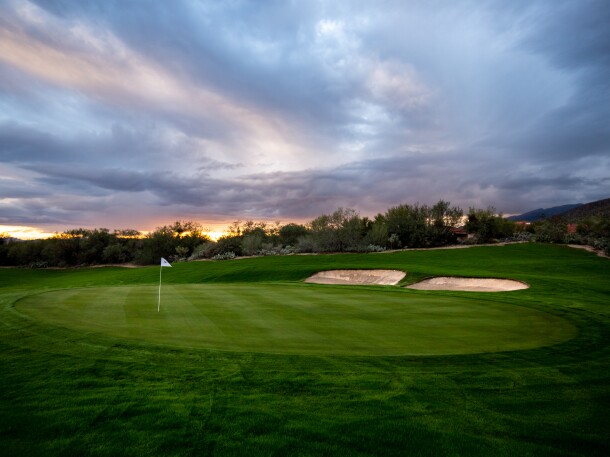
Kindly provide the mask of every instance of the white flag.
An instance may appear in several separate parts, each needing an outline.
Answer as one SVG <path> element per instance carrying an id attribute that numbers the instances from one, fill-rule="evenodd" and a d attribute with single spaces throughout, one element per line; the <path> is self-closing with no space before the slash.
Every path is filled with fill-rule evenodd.
<path id="1" fill-rule="evenodd" d="M 158 304 L 158 313 L 160 309 L 161 293 L 161 279 L 162 267 L 171 267 L 171 265 L 165 258 L 161 257 L 160 268 L 160 278 L 159 285 Z"/>
<path id="2" fill-rule="evenodd" d="M 171 267 L 171 265 L 167 260 L 162 257 L 161 260 L 161 267 Z"/>

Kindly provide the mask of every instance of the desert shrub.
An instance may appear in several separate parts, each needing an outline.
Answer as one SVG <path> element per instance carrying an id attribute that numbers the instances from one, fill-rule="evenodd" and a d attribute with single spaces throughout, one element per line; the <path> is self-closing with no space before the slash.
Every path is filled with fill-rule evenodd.
<path id="1" fill-rule="evenodd" d="M 610 256 L 610 239 L 604 238 L 600 238 L 590 243 L 595 249 L 600 251 L 604 253 L 605 255 Z"/>
<path id="2" fill-rule="evenodd" d="M 262 243 L 262 247 L 258 250 L 256 254 L 262 256 L 267 256 L 282 255 L 286 250 L 280 246 L 282 245 L 276 245 L 271 242 Z"/>
<path id="3" fill-rule="evenodd" d="M 273 249 L 261 249 L 258 251 L 257 251 L 256 255 L 261 256 L 274 256 L 279 254 L 279 249 L 275 249 L 271 248 Z"/>
<path id="4" fill-rule="evenodd" d="M 211 258 L 213 259 L 211 260 L 231 260 L 236 258 L 237 257 L 235 253 L 231 251 L 229 252 L 228 252 L 217 254 Z"/>
<path id="5" fill-rule="evenodd" d="M 534 240 L 534 235 L 531 233 L 524 231 L 519 231 L 521 232 L 516 232 L 511 236 L 505 237 L 507 238 L 502 239 L 503 242 L 529 242 Z M 461 243 L 464 244 L 468 244 L 466 243 Z"/>
<path id="6" fill-rule="evenodd" d="M 178 246 L 175 248 L 176 254 L 176 260 L 181 259 L 181 260 L 185 260 L 189 252 L 189 248 L 185 246 Z"/>
<path id="7" fill-rule="evenodd" d="M 210 258 L 214 255 L 214 251 L 216 243 L 212 241 L 208 241 L 199 245 L 194 248 L 192 253 L 188 259 L 189 261 L 206 258 Z"/>
<path id="8" fill-rule="evenodd" d="M 567 228 L 565 224 L 544 220 L 546 221 L 536 222 L 531 225 L 534 226 L 535 240 L 539 242 L 550 243 L 563 243 L 566 235 L 567 235 Z"/>
<path id="9" fill-rule="evenodd" d="M 217 241 L 215 246 L 213 250 L 213 255 L 221 254 L 225 253 L 232 252 L 237 256 L 242 256 L 242 236 L 227 236 L 221 238 Z"/>
<path id="10" fill-rule="evenodd" d="M 397 249 L 401 248 L 402 244 L 399 237 L 397 233 L 393 233 L 389 236 L 387 241 L 391 249 Z"/>
<path id="11" fill-rule="evenodd" d="M 243 236 L 241 244 L 242 250 L 242 254 L 249 256 L 254 255 L 258 253 L 262 250 L 263 240 L 263 236 L 259 233 L 251 233 Z"/>
<path id="12" fill-rule="evenodd" d="M 465 227 L 469 234 L 474 234 L 478 243 L 486 243 L 494 241 L 498 239 L 503 239 L 512 237 L 515 231 L 515 224 L 499 215 L 496 214 L 495 208 L 490 207 L 485 210 L 470 207 L 468 214 L 468 218 Z"/>
<path id="13" fill-rule="evenodd" d="M 299 224 L 291 223 L 282 227 L 279 231 L 279 235 L 280 241 L 283 246 L 293 246 L 297 243 L 299 238 L 304 236 L 309 233 L 308 229 L 304 226 Z"/>
<path id="14" fill-rule="evenodd" d="M 289 245 L 280 249 L 279 254 L 282 255 L 289 255 L 293 254 L 297 252 L 295 247 L 291 245 Z"/>
<path id="15" fill-rule="evenodd" d="M 37 262 L 33 262 L 28 266 L 32 269 L 45 268 L 49 267 L 49 266 L 48 262 L 44 261 L 35 261 Z"/>
<path id="16" fill-rule="evenodd" d="M 526 231 L 522 231 L 520 232 L 515 232 L 512 237 L 511 241 L 526 241 L 528 242 L 533 240 L 535 236 L 531 233 Z"/>
<path id="17" fill-rule="evenodd" d="M 585 244 L 587 243 L 583 243 L 584 239 L 582 236 L 577 233 L 566 233 L 564 237 L 563 242 L 567 244 Z"/>
<path id="18" fill-rule="evenodd" d="M 315 243 L 311 235 L 305 235 L 298 239 L 295 247 L 295 251 L 299 253 L 311 253 L 315 251 Z"/>
<path id="19" fill-rule="evenodd" d="M 129 253 L 126 247 L 117 243 L 113 243 L 115 244 L 110 244 L 103 249 L 102 254 L 102 260 L 106 263 L 123 263 L 129 260 Z"/>
<path id="20" fill-rule="evenodd" d="M 465 239 L 460 242 L 461 245 L 466 245 L 468 246 L 480 244 L 479 240 L 477 236 L 478 235 L 474 235 Z"/>

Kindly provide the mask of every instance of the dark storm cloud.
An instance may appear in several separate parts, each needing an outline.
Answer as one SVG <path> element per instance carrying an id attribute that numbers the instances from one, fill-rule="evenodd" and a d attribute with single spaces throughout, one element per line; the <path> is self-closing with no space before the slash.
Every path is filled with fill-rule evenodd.
<path id="1" fill-rule="evenodd" d="M 65 208 L 63 202 L 55 202 L 51 199 L 36 198 L 38 199 L 26 199 L 17 203 L 0 201 L 0 224 L 21 225 L 52 224 L 79 223 L 79 216 L 84 213 L 79 210 L 73 210 Z"/>
<path id="2" fill-rule="evenodd" d="M 461 154 L 446 154 L 432 161 L 423 155 L 418 157 L 378 159 L 353 163 L 334 169 L 268 173 L 242 176 L 238 179 L 226 180 L 211 179 L 199 176 L 178 176 L 174 174 L 133 172 L 116 169 L 96 170 L 32 165 L 27 168 L 40 174 L 39 180 L 70 192 L 93 195 L 97 187 L 106 191 L 103 195 L 118 193 L 151 194 L 160 206 L 179 205 L 183 209 L 204 208 L 211 214 L 226 214 L 235 219 L 249 214 L 267 218 L 311 218 L 340 206 L 358 208 L 366 214 L 374 215 L 392 205 L 417 202 L 430 205 L 442 198 L 466 209 L 470 206 L 486 206 L 485 195 L 498 202 L 509 212 L 515 203 L 534 202 L 536 193 L 558 187 L 574 191 L 588 185 L 595 190 L 596 182 L 566 174 L 552 178 L 506 176 L 501 170 L 493 174 L 488 172 L 485 180 L 474 180 L 469 175 L 473 168 L 461 160 Z M 488 164 L 481 164 L 481 170 L 485 169 Z M 504 190 L 510 198 L 502 197 Z M 607 181 L 596 184 L 607 186 Z"/>
<path id="3" fill-rule="evenodd" d="M 142 135 L 135 136 L 121 128 L 115 128 L 106 135 L 93 135 L 77 137 L 62 137 L 12 122 L 0 125 L 0 159 L 2 163 L 10 163 L 25 164 L 34 162 L 63 163 L 74 163 L 83 162 L 93 165 L 97 162 L 104 161 L 114 158 L 124 158 L 129 154 L 136 155 L 144 151 L 148 154 L 152 154 L 157 146 L 146 141 Z"/>
<path id="4" fill-rule="evenodd" d="M 607 26 L 610 19 L 610 4 L 604 0 L 583 0 L 575 2 L 551 2 L 552 8 L 544 9 L 539 16 L 536 28 L 529 34 L 524 43 L 525 47 L 539 53 L 550 61 L 553 65 L 568 71 L 583 70 L 595 73 L 592 80 L 602 80 L 601 75 L 610 69 L 610 32 Z"/>
<path id="5" fill-rule="evenodd" d="M 0 125 L 0 160 L 2 163 L 19 162 L 27 162 L 33 160 L 39 160 L 51 158 L 55 160 L 66 160 L 70 158 L 58 142 L 50 135 L 45 133 L 33 131 L 13 123 Z"/>
<path id="6" fill-rule="evenodd" d="M 540 161 L 559 161 L 569 163 L 576 158 L 610 155 L 610 130 L 607 123 L 610 118 L 610 21 L 610 3 L 602 0 L 586 0 L 579 2 L 560 2 L 554 7 L 540 13 L 535 27 L 523 40 L 521 47 L 536 54 L 553 66 L 570 76 L 572 94 L 567 102 L 535 122 L 511 144 Z"/>
<path id="7" fill-rule="evenodd" d="M 3 199 L 13 199 L 36 198 L 40 198 L 46 196 L 47 192 L 42 188 L 36 186 L 29 183 L 25 183 L 25 186 L 23 180 L 0 178 L 0 194 Z"/>
<path id="8" fill-rule="evenodd" d="M 242 176 L 238 179 L 220 180 L 196 176 L 182 176 L 160 173 L 129 172 L 118 169 L 107 169 L 99 170 L 33 165 L 27 168 L 40 174 L 38 180 L 67 190 L 93 193 L 95 187 L 106 191 L 136 193 L 145 192 L 156 196 L 160 204 L 205 207 L 207 211 L 215 213 L 224 211 L 236 217 L 243 213 L 253 212 L 263 217 L 312 217 L 321 212 L 326 212 L 340 206 L 358 207 L 370 214 L 385 209 L 384 204 L 397 204 L 413 201 L 431 204 L 442 198 L 468 199 L 466 193 L 470 185 L 467 179 L 459 173 L 462 167 L 459 157 L 444 156 L 431 163 L 426 157 L 381 159 L 348 164 L 336 169 L 270 173 Z M 430 168 L 445 182 L 444 186 L 431 188 Z M 472 204 L 480 204 L 479 200 L 473 200 Z M 361 198 L 365 191 L 368 199 Z M 459 192 L 451 192 L 455 188 L 460 188 Z"/>
<path id="9" fill-rule="evenodd" d="M 0 124 L 0 162 L 20 166 L 36 163 L 36 168 L 44 169 L 47 163 L 51 162 L 50 168 L 54 168 L 57 164 L 68 164 L 72 167 L 91 167 L 92 172 L 96 166 L 114 163 L 129 168 L 141 166 L 146 167 L 152 161 L 161 159 L 167 155 L 167 148 L 171 146 L 155 131 L 154 127 L 137 125 L 132 130 L 115 125 L 108 131 L 98 134 L 60 137 L 56 134 L 39 131 L 30 127 L 10 122 L 5 124 Z M 177 160 L 186 160 L 185 156 L 196 153 L 200 172 L 211 172 L 221 169 L 238 169 L 244 165 L 237 163 L 229 163 L 212 159 L 200 151 L 194 152 L 187 142 L 173 145 L 172 157 Z M 187 164 L 188 169 L 193 167 Z"/>
<path id="10" fill-rule="evenodd" d="M 504 212 L 524 211 L 535 207 L 607 198 L 610 175 L 610 32 L 610 4 L 602 0 L 455 2 L 400 1 L 372 2 L 177 2 L 47 1 L 8 0 L 0 8 L 0 179 L 2 218 L 15 222 L 40 220 L 73 223 L 79 214 L 93 225 L 132 212 L 162 218 L 179 212 L 204 217 L 307 218 L 347 205 L 370 215 L 406 201 L 432 204 L 441 197 L 463 207 L 492 205 Z M 18 177 L 29 184 L 20 190 L 15 185 Z"/>

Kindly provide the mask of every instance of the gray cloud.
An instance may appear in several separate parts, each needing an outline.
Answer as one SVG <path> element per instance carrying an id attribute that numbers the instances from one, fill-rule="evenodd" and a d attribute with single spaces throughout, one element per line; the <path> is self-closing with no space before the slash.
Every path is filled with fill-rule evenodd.
<path id="1" fill-rule="evenodd" d="M 554 7 L 540 12 L 536 25 L 524 42 L 525 47 L 539 53 L 556 66 L 571 72 L 577 69 L 593 72 L 606 71 L 610 68 L 610 32 L 607 26 L 610 16 L 610 5 L 605 0 L 583 0 L 576 2 L 561 2 Z"/>
<path id="2" fill-rule="evenodd" d="M 569 75 L 572 95 L 562 105 L 550 111 L 535 122 L 512 143 L 535 160 L 573 162 L 575 158 L 598 156 L 608 157 L 610 153 L 610 132 L 607 125 L 610 114 L 610 86 L 608 82 L 610 74 L 610 31 L 607 25 L 610 20 L 610 3 L 598 0 L 587 0 L 580 2 L 561 2 L 554 8 L 540 12 L 535 27 L 522 39 L 521 48 L 534 53 L 554 67 Z"/>
<path id="3" fill-rule="evenodd" d="M 367 2 L 154 2 L 146 5 L 121 1 L 13 1 L 0 5 L 0 105 L 0 221 L 18 223 L 123 225 L 123 220 L 147 223 L 180 216 L 231 220 L 237 218 L 305 219 L 347 205 L 369 215 L 403 202 L 433 203 L 441 197 L 463 207 L 495 205 L 501 211 L 518 212 L 541 206 L 588 201 L 607 197 L 610 174 L 610 91 L 609 6 L 605 1 L 471 2 L 444 3 L 388 1 L 381 6 Z M 19 189 L 17 177 L 27 184 Z"/>

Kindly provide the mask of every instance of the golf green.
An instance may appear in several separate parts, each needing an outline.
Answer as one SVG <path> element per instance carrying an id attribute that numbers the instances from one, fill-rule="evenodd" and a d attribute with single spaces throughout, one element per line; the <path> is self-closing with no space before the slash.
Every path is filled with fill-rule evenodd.
<path id="1" fill-rule="evenodd" d="M 58 290 L 27 296 L 16 304 L 17 310 L 41 322 L 82 332 L 90 332 L 161 345 L 229 351 L 288 354 L 349 355 L 365 356 L 465 354 L 529 349 L 559 343 L 575 336 L 577 330 L 569 322 L 559 317 L 533 309 L 469 294 L 461 296 L 425 294 L 388 288 L 366 288 L 293 284 L 187 284 L 163 286 L 161 310 L 157 313 L 157 288 L 153 286 L 103 287 Z"/>

